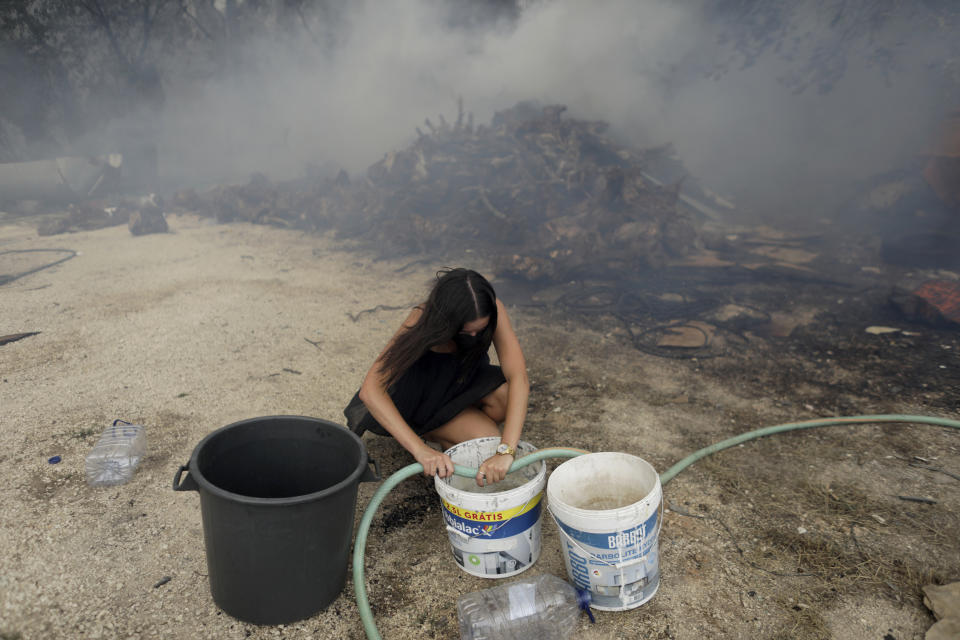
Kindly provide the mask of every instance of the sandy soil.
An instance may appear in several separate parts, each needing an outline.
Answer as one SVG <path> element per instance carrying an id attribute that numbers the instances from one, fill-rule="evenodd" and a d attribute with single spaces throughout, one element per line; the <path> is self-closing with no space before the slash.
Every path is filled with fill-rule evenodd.
<path id="1" fill-rule="evenodd" d="M 71 248 L 79 253 L 71 260 L 0 287 L 0 335 L 36 331 L 41 333 L 0 347 L 0 464 L 0 638 L 364 638 L 351 583 L 324 613 L 286 626 L 257 627 L 221 613 L 210 598 L 198 496 L 171 491 L 172 476 L 206 433 L 239 419 L 278 414 L 309 415 L 342 423 L 341 409 L 405 311 L 373 308 L 407 306 L 418 300 L 438 263 L 380 259 L 329 237 L 243 224 L 215 225 L 196 216 L 170 215 L 170 234 L 132 237 L 125 226 L 40 238 L 32 222 L 9 220 L 0 229 L 0 249 Z M 960 473 L 960 434 L 943 428 L 893 425 L 840 427 L 761 440 L 704 460 L 677 477 L 665 490 L 669 504 L 661 545 L 662 586 L 652 602 L 631 612 L 598 613 L 595 626 L 582 619 L 576 638 L 831 638 L 885 640 L 921 638 L 934 619 L 922 605 L 919 585 L 960 579 L 960 482 L 945 472 Z M 750 429 L 839 413 L 914 413 L 956 418 L 958 351 L 955 334 L 928 331 L 905 346 L 883 336 L 859 337 L 888 368 L 862 371 L 826 346 L 755 339 L 727 357 L 699 361 L 661 358 L 634 350 L 615 320 L 560 314 L 495 280 L 508 304 L 528 359 L 533 389 L 525 439 L 540 447 L 568 446 L 635 453 L 662 470 L 702 446 Z M 367 561 L 368 592 L 384 638 L 457 638 L 456 598 L 490 584 L 461 572 L 452 559 L 432 485 L 416 477 L 392 492 L 371 530 Z M 84 458 L 102 428 L 118 417 L 148 426 L 149 455 L 129 484 L 109 489 L 89 489 L 83 477 Z M 387 475 L 411 461 L 392 441 L 367 434 L 364 441 Z M 543 554 L 532 571 L 565 575 L 556 528 L 543 522 Z M 0 256 L 0 274 L 47 261 L 49 254 Z M 897 377 L 898 359 L 914 353 L 910 385 Z M 483 257 L 470 254 L 450 259 L 489 272 Z M 357 522 L 376 486 L 363 484 L 358 498 Z M 897 495 L 929 496 L 935 505 L 898 500 Z"/>

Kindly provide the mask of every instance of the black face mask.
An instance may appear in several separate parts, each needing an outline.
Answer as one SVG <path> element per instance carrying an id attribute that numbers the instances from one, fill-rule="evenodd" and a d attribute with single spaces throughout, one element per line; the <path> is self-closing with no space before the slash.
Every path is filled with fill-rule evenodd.
<path id="1" fill-rule="evenodd" d="M 482 332 L 472 336 L 465 333 L 458 333 L 453 338 L 458 350 L 464 352 L 474 349 L 481 346 L 483 342 L 483 334 Z"/>

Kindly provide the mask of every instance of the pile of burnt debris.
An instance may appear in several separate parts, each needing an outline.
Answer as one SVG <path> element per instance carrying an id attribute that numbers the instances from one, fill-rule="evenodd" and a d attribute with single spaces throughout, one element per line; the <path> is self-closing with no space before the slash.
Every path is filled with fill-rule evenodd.
<path id="1" fill-rule="evenodd" d="M 163 198 L 154 194 L 142 197 L 125 197 L 115 201 L 101 200 L 89 200 L 69 204 L 65 215 L 43 220 L 38 226 L 38 234 L 42 236 L 53 235 L 74 231 L 91 230 L 126 224 L 133 235 L 142 235 L 154 233 L 166 233 L 169 229 L 165 216 Z"/>
<path id="2" fill-rule="evenodd" d="M 622 146 L 605 137 L 606 123 L 563 117 L 564 107 L 521 103 L 494 116 L 489 126 L 477 125 L 460 105 L 455 122 L 426 120 L 409 147 L 388 153 L 357 180 L 343 171 L 333 178 L 274 183 L 261 174 L 241 186 L 221 186 L 202 194 L 191 191 L 179 193 L 172 204 L 212 216 L 223 222 L 236 220 L 310 230 L 335 230 L 339 237 L 359 239 L 391 255 L 473 250 L 493 258 L 498 274 L 534 280 L 556 280 L 587 270 L 598 273 L 657 267 L 697 247 L 697 224 L 691 212 L 678 206 L 679 184 L 664 185 L 644 171 L 648 160 L 669 154 L 663 147 L 644 151 Z"/>

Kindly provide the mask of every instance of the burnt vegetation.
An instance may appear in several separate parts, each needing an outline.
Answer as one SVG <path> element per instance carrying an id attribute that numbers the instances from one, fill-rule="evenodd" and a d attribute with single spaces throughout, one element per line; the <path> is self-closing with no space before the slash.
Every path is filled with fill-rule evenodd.
<path id="1" fill-rule="evenodd" d="M 247 185 L 220 187 L 202 194 L 191 191 L 179 194 L 174 204 L 214 214 L 219 221 L 235 220 L 314 230 L 334 229 L 339 237 L 353 239 L 386 255 L 445 254 L 471 249 L 493 257 L 499 273 L 529 280 L 562 280 L 575 274 L 628 272 L 662 265 L 696 247 L 697 234 L 691 214 L 677 207 L 679 185 L 663 186 L 644 172 L 646 158 L 667 153 L 664 149 L 642 151 L 615 144 L 603 135 L 607 124 L 563 117 L 564 107 L 522 103 L 496 114 L 490 125 L 475 125 L 461 107 L 454 122 L 426 120 L 410 147 L 388 153 L 357 179 L 344 172 L 325 180 L 302 180 L 275 184 L 262 174 L 254 176 Z"/>

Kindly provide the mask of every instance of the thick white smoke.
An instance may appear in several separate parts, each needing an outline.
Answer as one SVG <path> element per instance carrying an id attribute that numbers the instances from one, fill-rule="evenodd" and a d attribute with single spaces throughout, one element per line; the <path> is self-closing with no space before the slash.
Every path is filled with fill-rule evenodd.
<path id="1" fill-rule="evenodd" d="M 410 140 L 425 117 L 455 117 L 458 96 L 480 124 L 487 122 L 495 111 L 527 99 L 567 104 L 570 116 L 607 120 L 613 133 L 642 146 L 672 143 L 693 175 L 714 189 L 774 213 L 825 210 L 844 196 L 855 181 L 892 167 L 924 147 L 931 129 L 947 108 L 931 73 L 919 65 L 919 56 L 902 55 L 902 70 L 888 82 L 877 72 L 853 61 L 842 82 L 825 96 L 812 91 L 797 95 L 777 80 L 787 71 L 784 63 L 772 55 L 746 70 L 732 70 L 716 79 L 706 77 L 717 54 L 716 35 L 695 5 L 659 0 L 558 0 L 530 3 L 515 22 L 470 29 L 450 27 L 449 13 L 435 0 L 382 0 L 351 3 L 338 31 L 337 44 L 328 54 L 310 43 L 263 43 L 244 53 L 241 71 L 188 93 L 172 85 L 161 121 L 161 172 L 172 184 L 186 179 L 243 180 L 254 170 L 278 179 L 301 175 L 307 162 L 325 169 L 344 167 L 355 173 Z M 923 33 L 908 33 L 903 36 L 921 45 Z"/>

